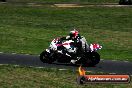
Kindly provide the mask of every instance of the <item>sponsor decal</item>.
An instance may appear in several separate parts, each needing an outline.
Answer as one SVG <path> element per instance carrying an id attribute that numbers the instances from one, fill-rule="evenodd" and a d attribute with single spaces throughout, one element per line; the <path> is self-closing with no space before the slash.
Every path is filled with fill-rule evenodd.
<path id="1" fill-rule="evenodd" d="M 128 75 L 120 75 L 116 74 L 112 75 L 111 74 L 105 75 L 100 74 L 102 75 L 97 74 L 99 75 L 86 75 L 85 73 L 86 71 L 80 66 L 78 70 L 79 72 L 79 76 L 77 78 L 77 82 L 78 84 L 91 83 L 129 83 L 130 81 L 130 76 Z"/>

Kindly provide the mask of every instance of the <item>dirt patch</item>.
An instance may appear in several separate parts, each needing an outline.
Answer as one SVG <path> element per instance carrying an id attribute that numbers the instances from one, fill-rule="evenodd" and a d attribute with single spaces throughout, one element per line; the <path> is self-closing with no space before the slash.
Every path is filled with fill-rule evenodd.
<path id="1" fill-rule="evenodd" d="M 99 5 L 95 4 L 96 5 L 92 4 L 94 5 L 86 4 L 88 5 L 84 4 L 86 5 L 80 4 L 55 4 L 52 6 L 59 7 L 63 7 L 61 8 L 65 7 L 63 8 L 71 7 L 69 8 L 74 7 L 96 7 L 94 6 L 101 7 L 132 7 L 132 5 L 125 5 L 111 4 L 106 4 L 108 5 L 103 4 Z"/>
<path id="2" fill-rule="evenodd" d="M 84 5 L 74 4 L 54 4 L 54 6 L 59 7 L 84 7 Z"/>
<path id="3" fill-rule="evenodd" d="M 43 5 L 35 3 L 27 3 L 28 6 L 34 6 L 38 7 L 43 6 Z"/>

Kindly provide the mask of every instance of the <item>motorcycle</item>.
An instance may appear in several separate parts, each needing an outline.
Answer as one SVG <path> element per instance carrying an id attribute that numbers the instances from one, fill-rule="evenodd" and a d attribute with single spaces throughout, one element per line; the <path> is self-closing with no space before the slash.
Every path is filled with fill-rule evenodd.
<path id="1" fill-rule="evenodd" d="M 97 50 L 102 48 L 103 47 L 98 44 L 92 44 L 88 45 L 86 40 L 85 37 L 82 36 L 81 41 L 81 50 L 79 50 L 77 49 L 79 48 L 74 46 L 74 41 L 72 40 L 60 41 L 60 39 L 58 38 L 52 40 L 48 49 L 45 49 L 40 55 L 40 60 L 44 63 L 48 63 L 50 64 L 56 61 L 60 63 L 69 63 L 77 65 L 88 66 L 94 66 L 99 63 L 100 59 L 100 55 L 97 52 Z"/>

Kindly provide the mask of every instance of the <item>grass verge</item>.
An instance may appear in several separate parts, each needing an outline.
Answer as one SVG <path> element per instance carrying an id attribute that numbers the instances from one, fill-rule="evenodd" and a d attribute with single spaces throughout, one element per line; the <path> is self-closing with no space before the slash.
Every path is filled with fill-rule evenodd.
<path id="1" fill-rule="evenodd" d="M 38 68 L 28 67 L 24 67 L 8 65 L 1 65 L 0 68 L 0 84 L 1 88 L 33 88 L 96 88 L 94 87 L 99 88 L 131 88 L 132 84 L 132 83 L 128 84 L 94 84 L 78 85 L 76 82 L 76 78 L 78 74 L 76 71 L 69 70 L 63 71 L 61 71 L 55 68 Z M 87 73 L 90 74 L 92 73 Z"/>

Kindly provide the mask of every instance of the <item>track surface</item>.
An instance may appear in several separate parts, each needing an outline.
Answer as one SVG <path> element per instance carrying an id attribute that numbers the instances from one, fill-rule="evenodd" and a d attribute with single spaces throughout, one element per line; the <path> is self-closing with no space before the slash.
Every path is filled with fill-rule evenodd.
<path id="1" fill-rule="evenodd" d="M 73 66 L 69 64 L 61 64 L 57 63 L 49 64 L 43 63 L 39 60 L 39 56 L 31 55 L 14 54 L 7 54 L 1 53 L 0 56 L 0 64 L 10 64 L 24 66 L 42 67 L 56 68 L 63 69 L 68 69 L 77 70 L 78 66 Z M 99 64 L 97 65 L 95 66 L 97 67 L 86 67 L 84 68 L 88 71 L 99 72 L 114 73 L 123 74 L 128 74 L 132 75 L 132 62 L 117 61 L 105 60 L 101 60 Z"/>

